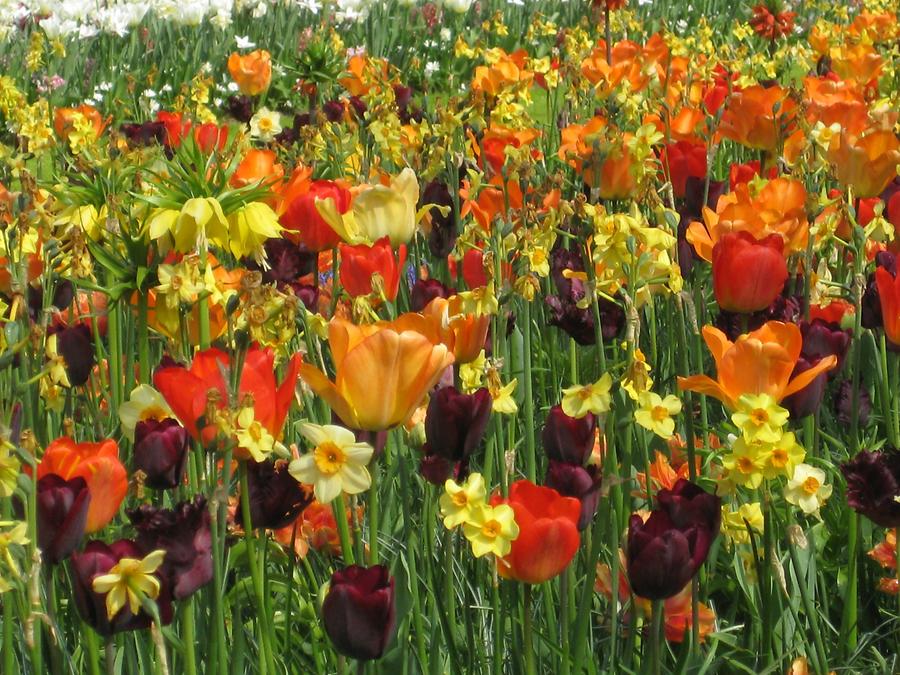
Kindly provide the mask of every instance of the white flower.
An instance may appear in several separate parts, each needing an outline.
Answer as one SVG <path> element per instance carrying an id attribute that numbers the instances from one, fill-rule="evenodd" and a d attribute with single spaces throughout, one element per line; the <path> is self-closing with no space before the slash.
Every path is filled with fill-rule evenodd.
<path id="1" fill-rule="evenodd" d="M 263 107 L 258 110 L 253 116 L 250 121 L 250 137 L 266 142 L 273 140 L 275 136 L 281 132 L 282 128 L 280 122 L 280 114 L 267 108 Z"/>
<path id="2" fill-rule="evenodd" d="M 831 495 L 833 489 L 831 485 L 825 485 L 826 475 L 824 471 L 809 465 L 800 463 L 796 468 L 793 476 L 788 482 L 784 492 L 785 499 L 790 503 L 799 506 L 806 515 L 818 514 L 819 509 Z"/>
<path id="3" fill-rule="evenodd" d="M 300 433 L 314 446 L 311 451 L 290 463 L 289 472 L 299 482 L 313 485 L 316 499 L 326 505 L 344 492 L 348 494 L 358 494 L 368 489 L 371 484 L 371 478 L 367 466 L 374 452 L 373 447 L 367 443 L 357 442 L 353 433 L 347 429 L 333 425 L 320 425 L 305 423 L 300 426 Z"/>
<path id="4" fill-rule="evenodd" d="M 235 36 L 236 43 L 237 49 L 251 49 L 257 45 L 247 37 L 243 36 Z"/>
<path id="5" fill-rule="evenodd" d="M 473 0 L 444 0 L 443 4 L 446 8 L 455 13 L 462 14 L 467 12 L 473 3 Z"/>

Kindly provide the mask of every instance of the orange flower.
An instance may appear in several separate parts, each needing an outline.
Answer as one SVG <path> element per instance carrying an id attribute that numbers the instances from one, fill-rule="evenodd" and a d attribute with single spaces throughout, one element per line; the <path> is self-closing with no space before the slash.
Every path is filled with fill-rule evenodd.
<path id="1" fill-rule="evenodd" d="M 296 243 L 303 243 L 310 251 L 322 251 L 336 247 L 342 241 L 339 234 L 323 219 L 316 206 L 316 201 L 333 199 L 335 209 L 341 216 L 350 210 L 352 197 L 350 191 L 340 182 L 325 180 L 310 180 L 311 172 L 307 169 L 299 169 L 294 172 L 290 183 L 281 195 L 281 200 L 278 210 L 280 223 L 285 229 L 285 236 Z"/>
<path id="2" fill-rule="evenodd" d="M 493 125 L 484 132 L 481 144 L 486 158 L 495 173 L 500 174 L 506 159 L 505 151 L 507 147 L 520 148 L 528 145 L 541 136 L 540 131 L 533 129 L 513 130 L 497 125 Z M 541 155 L 539 151 L 532 149 L 532 159 L 539 159 Z M 476 144 L 476 153 L 480 151 Z"/>
<path id="3" fill-rule="evenodd" d="M 748 184 L 738 184 L 734 192 L 720 197 L 715 211 L 705 206 L 703 210 L 704 223 L 692 222 L 688 228 L 686 238 L 693 246 L 698 256 L 711 262 L 713 249 L 721 237 L 728 232 L 746 231 L 759 240 L 771 234 L 779 234 L 783 238 L 785 256 L 804 251 L 808 243 L 809 228 L 806 212 L 806 202 L 807 194 L 803 183 L 797 180 L 783 177 L 768 181 L 758 193 L 752 195 Z"/>
<path id="4" fill-rule="evenodd" d="M 221 152 L 225 147 L 227 143 L 229 134 L 229 128 L 226 124 L 220 126 L 212 122 L 208 122 L 194 128 L 194 139 L 201 151 L 206 154 L 210 154 L 215 151 Z"/>
<path id="5" fill-rule="evenodd" d="M 717 376 L 716 381 L 704 374 L 678 378 L 678 385 L 681 390 L 689 390 L 717 398 L 729 409 L 736 408 L 737 400 L 744 394 L 768 394 L 778 402 L 787 396 L 803 389 L 819 375 L 836 367 L 838 359 L 832 355 L 823 358 L 816 365 L 790 379 L 800 354 L 803 339 L 797 325 L 773 321 L 769 321 L 757 330 L 740 336 L 732 343 L 723 332 L 712 326 L 704 326 L 703 336 L 716 364 Z"/>
<path id="6" fill-rule="evenodd" d="M 534 73 L 525 69 L 525 61 L 527 57 L 525 50 L 519 50 L 511 54 L 506 54 L 502 49 L 498 49 L 499 57 L 491 66 L 476 66 L 471 87 L 475 91 L 479 91 L 491 96 L 495 96 L 508 86 L 521 85 L 527 88 L 533 79 Z"/>
<path id="7" fill-rule="evenodd" d="M 679 479 L 689 479 L 690 475 L 688 462 L 681 462 L 676 469 L 662 452 L 656 451 L 654 461 L 649 467 L 649 473 L 653 492 L 663 489 L 672 489 Z M 646 496 L 647 491 L 646 476 L 645 472 L 638 472 L 635 477 L 640 487 L 640 491 L 636 492 L 636 496 Z M 699 471 L 700 458 L 695 458 L 695 466 Z"/>
<path id="8" fill-rule="evenodd" d="M 497 560 L 498 572 L 502 577 L 533 584 L 542 583 L 562 573 L 572 560 L 580 544 L 580 537 L 577 527 L 582 505 L 578 499 L 562 496 L 554 489 L 537 485 L 527 480 L 518 480 L 510 486 L 508 498 L 502 499 L 495 495 L 491 500 L 491 505 L 508 504 L 514 509 L 516 523 L 519 527 L 519 537 L 513 541 L 509 554 Z"/>
<path id="9" fill-rule="evenodd" d="M 476 221 L 485 232 L 490 232 L 492 223 L 498 215 L 509 216 L 511 211 L 517 211 L 522 209 L 524 202 L 524 196 L 518 180 L 507 180 L 504 193 L 504 184 L 501 176 L 497 175 L 491 178 L 488 185 L 483 186 L 475 199 L 470 199 L 470 183 L 466 179 L 460 191 L 463 202 L 460 212 L 460 218 L 464 218 L 471 212 Z"/>
<path id="10" fill-rule="evenodd" d="M 490 315 L 462 314 L 460 310 L 460 301 L 459 296 L 454 296 L 449 299 L 441 298 L 434 298 L 421 312 L 426 316 L 432 317 L 436 324 L 441 326 L 442 342 L 453 352 L 456 364 L 468 363 L 476 359 L 484 346 L 490 324 Z"/>
<path id="11" fill-rule="evenodd" d="M 351 297 L 371 294 L 376 291 L 373 281 L 377 273 L 381 279 L 381 287 L 387 300 L 392 301 L 396 298 L 399 288 L 400 276 L 406 257 L 406 246 L 401 244 L 396 258 L 391 246 L 389 236 L 384 236 L 372 245 L 361 244 L 354 246 L 339 243 L 341 262 L 339 269 L 340 282 Z"/>
<path id="12" fill-rule="evenodd" d="M 841 134 L 840 143 L 830 148 L 827 154 L 829 161 L 833 164 L 837 180 L 843 185 L 852 188 L 855 197 L 873 197 L 879 195 L 896 174 L 896 168 L 900 160 L 900 141 L 892 130 L 876 129 L 856 137 L 843 130 Z"/>
<path id="13" fill-rule="evenodd" d="M 187 136 L 192 125 L 192 121 L 184 119 L 182 113 L 177 113 L 165 111 L 159 111 L 156 116 L 157 121 L 162 122 L 166 130 L 166 145 L 172 148 L 178 148 Z"/>
<path id="14" fill-rule="evenodd" d="M 796 105 L 788 96 L 788 91 L 776 85 L 768 88 L 756 85 L 733 93 L 726 106 L 719 130 L 721 136 L 750 148 L 772 152 L 778 148 L 779 139 L 789 135 Z"/>
<path id="15" fill-rule="evenodd" d="M 426 394 L 436 383 L 445 369 L 455 361 L 453 355 L 441 341 L 439 326 L 422 314 L 403 314 L 394 321 L 360 326 L 336 317 L 329 325 L 329 341 L 336 373 L 334 383 L 315 366 L 303 363 L 299 369 L 300 376 L 314 392 L 325 400 L 346 426 L 356 429 L 374 431 L 384 430 L 403 423 L 410 418 Z"/>
<path id="16" fill-rule="evenodd" d="M 865 86 L 873 85 L 884 69 L 884 59 L 873 46 L 859 43 L 854 45 L 843 44 L 829 50 L 832 69 L 841 79 L 853 81 Z"/>
<path id="17" fill-rule="evenodd" d="M 339 83 L 353 96 L 362 96 L 368 93 L 378 80 L 385 80 L 388 75 L 388 64 L 386 60 L 364 55 L 354 55 L 349 60 L 347 70 L 348 75 L 339 79 Z"/>
<path id="18" fill-rule="evenodd" d="M 278 163 L 275 152 L 270 150 L 249 149 L 245 154 L 232 175 L 229 182 L 231 186 L 237 188 L 262 182 L 274 189 L 284 176 L 284 167 Z"/>
<path id="19" fill-rule="evenodd" d="M 636 186 L 632 171 L 632 157 L 625 143 L 633 135 L 619 133 L 612 129 L 607 129 L 608 123 L 603 117 L 597 116 L 584 125 L 570 125 L 562 130 L 562 140 L 559 150 L 558 157 L 568 162 L 583 178 L 586 185 L 599 188 L 601 199 L 624 199 L 630 197 Z M 599 170 L 599 177 L 595 174 Z"/>
<path id="20" fill-rule="evenodd" d="M 900 346 L 900 278 L 891 275 L 890 271 L 880 266 L 875 269 L 875 277 L 883 320 L 885 336 L 890 343 L 895 346 Z"/>
<path id="21" fill-rule="evenodd" d="M 49 444 L 37 468 L 37 480 L 49 474 L 55 474 L 67 480 L 77 477 L 83 478 L 87 483 L 91 496 L 85 529 L 85 533 L 93 533 L 102 529 L 113 519 L 126 495 L 128 488 L 127 472 L 118 457 L 118 446 L 115 440 L 109 439 L 96 443 L 85 442 L 77 443 L 69 437 L 60 437 Z"/>
<path id="22" fill-rule="evenodd" d="M 783 254 L 783 241 L 780 235 L 774 233 L 758 240 L 747 231 L 724 233 L 713 249 L 712 272 L 715 298 L 721 309 L 729 312 L 750 313 L 767 308 L 782 291 L 788 276 L 787 264 Z"/>
<path id="23" fill-rule="evenodd" d="M 796 12 L 773 12 L 764 4 L 759 4 L 753 8 L 753 15 L 749 22 L 755 33 L 761 37 L 772 41 L 790 34 L 794 28 L 794 20 L 796 16 Z"/>
<path id="24" fill-rule="evenodd" d="M 242 93 L 249 96 L 257 96 L 267 89 L 270 85 L 272 73 L 271 56 L 267 50 L 256 50 L 243 56 L 235 52 L 231 54 L 228 60 L 228 71 Z"/>
<path id="25" fill-rule="evenodd" d="M 74 122 L 76 115 L 81 115 L 90 123 L 96 137 L 100 136 L 109 120 L 104 120 L 98 110 L 90 105 L 84 104 L 74 108 L 56 108 L 54 115 L 54 121 L 53 125 L 56 133 L 61 139 L 68 139 L 69 134 L 74 130 Z"/>

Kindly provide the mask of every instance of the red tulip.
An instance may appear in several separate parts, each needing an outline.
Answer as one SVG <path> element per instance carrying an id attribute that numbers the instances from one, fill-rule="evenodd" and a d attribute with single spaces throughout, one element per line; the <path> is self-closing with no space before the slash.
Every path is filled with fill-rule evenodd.
<path id="1" fill-rule="evenodd" d="M 382 278 L 385 297 L 391 302 L 395 299 L 399 289 L 400 275 L 406 256 L 406 247 L 401 244 L 397 257 L 392 251 L 389 238 L 385 235 L 371 246 L 363 244 L 352 246 L 344 244 L 339 245 L 341 261 L 340 270 L 340 282 L 350 296 L 355 297 L 373 293 L 372 279 L 374 274 L 379 274 Z"/>
<path id="2" fill-rule="evenodd" d="M 722 310 L 741 313 L 749 313 L 767 308 L 782 291 L 788 275 L 786 262 L 783 253 L 783 240 L 780 234 L 772 234 L 760 240 L 755 239 L 749 232 L 739 231 L 724 234 L 713 248 L 712 257 L 713 286 L 716 299 Z"/>
<path id="3" fill-rule="evenodd" d="M 228 140 L 229 132 L 227 125 L 220 126 L 210 122 L 201 125 L 195 129 L 194 134 L 195 141 L 203 153 L 210 154 L 215 151 L 221 152 L 225 147 Z"/>
<path id="4" fill-rule="evenodd" d="M 166 131 L 166 145 L 172 148 L 178 148 L 188 133 L 192 124 L 190 120 L 185 120 L 182 114 L 164 111 L 159 111 L 156 116 L 156 120 L 164 124 Z"/>
<path id="5" fill-rule="evenodd" d="M 660 153 L 660 160 L 672 183 L 675 196 L 682 199 L 685 195 L 688 177 L 705 178 L 707 174 L 707 153 L 705 145 L 701 143 L 686 141 L 678 141 L 663 148 Z"/>
<path id="6" fill-rule="evenodd" d="M 344 214 L 350 209 L 351 195 L 347 188 L 331 180 L 317 180 L 309 183 L 308 190 L 291 201 L 280 219 L 280 223 L 286 229 L 285 236 L 298 243 L 302 243 L 311 251 L 320 251 L 333 248 L 342 241 L 340 235 L 322 218 L 316 207 L 316 200 L 332 199 L 339 214 Z"/>
<path id="7" fill-rule="evenodd" d="M 503 503 L 509 504 L 515 512 L 515 520 L 519 527 L 519 537 L 513 541 L 510 553 L 498 561 L 498 572 L 503 577 L 534 584 L 541 583 L 555 577 L 565 570 L 573 558 L 580 544 L 580 535 L 577 527 L 581 514 L 581 504 L 579 499 L 561 496 L 555 489 L 536 485 L 528 480 L 520 480 L 510 486 L 509 497 L 504 500 L 494 496 L 491 501 L 492 505 Z"/>

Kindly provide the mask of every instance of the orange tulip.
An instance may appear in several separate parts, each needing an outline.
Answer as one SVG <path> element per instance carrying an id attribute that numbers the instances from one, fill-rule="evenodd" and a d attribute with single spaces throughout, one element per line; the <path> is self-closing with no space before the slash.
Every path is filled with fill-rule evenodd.
<path id="1" fill-rule="evenodd" d="M 75 116 L 81 114 L 90 124 L 96 137 L 100 136 L 109 120 L 104 120 L 98 110 L 90 105 L 84 104 L 74 108 L 56 108 L 54 115 L 54 121 L 53 125 L 56 133 L 61 139 L 67 139 L 69 135 L 74 129 L 74 124 Z"/>
<path id="2" fill-rule="evenodd" d="M 256 50 L 245 55 L 240 55 L 236 52 L 232 53 L 228 60 L 228 71 L 242 93 L 249 96 L 257 96 L 267 89 L 270 85 L 272 73 L 271 56 L 267 50 Z"/>
<path id="3" fill-rule="evenodd" d="M 284 176 L 284 167 L 278 163 L 275 152 L 270 150 L 250 149 L 245 154 L 232 175 L 229 182 L 231 186 L 237 188 L 262 182 L 274 189 Z"/>
<path id="4" fill-rule="evenodd" d="M 454 296 L 448 299 L 438 297 L 434 299 L 423 309 L 422 313 L 426 316 L 432 317 L 437 325 L 441 325 L 442 343 L 452 350 L 456 364 L 469 363 L 477 358 L 484 346 L 490 324 L 490 315 L 486 314 L 481 315 L 460 313 L 460 301 L 458 296 Z"/>
<path id="5" fill-rule="evenodd" d="M 788 96 L 788 91 L 778 86 L 766 88 L 758 84 L 734 93 L 726 105 L 719 132 L 722 136 L 750 148 L 772 152 L 777 149 L 779 139 L 789 134 L 793 114 L 797 106 Z"/>
<path id="6" fill-rule="evenodd" d="M 519 50 L 511 54 L 507 54 L 499 50 L 501 54 L 499 59 L 489 66 L 478 66 L 475 70 L 471 87 L 475 91 L 479 91 L 491 96 L 496 96 L 505 88 L 517 85 L 521 85 L 527 88 L 533 79 L 534 73 L 525 69 L 525 60 L 528 54 L 523 50 Z"/>
<path id="7" fill-rule="evenodd" d="M 553 578 L 563 572 L 572 560 L 580 545 L 580 537 L 577 526 L 581 510 L 581 502 L 575 498 L 561 496 L 555 489 L 537 485 L 527 480 L 518 480 L 510 486 L 508 498 L 502 499 L 496 496 L 491 499 L 492 506 L 501 503 L 510 505 L 515 513 L 515 520 L 519 528 L 519 537 L 514 540 L 509 554 L 497 561 L 499 576 L 533 584 L 538 584 Z"/>
<path id="8" fill-rule="evenodd" d="M 184 119 L 183 113 L 177 113 L 165 111 L 159 111 L 156 116 L 156 120 L 164 124 L 166 131 L 166 145 L 172 148 L 178 148 L 187 136 L 192 125 L 192 121 Z"/>
<path id="9" fill-rule="evenodd" d="M 772 234 L 762 239 L 756 239 L 751 233 L 739 231 L 724 234 L 713 249 L 712 260 L 713 286 L 716 300 L 722 310 L 733 312 L 748 313 L 766 309 L 782 291 L 788 276 L 787 266 L 783 253 L 783 241 L 780 235 Z"/>
<path id="10" fill-rule="evenodd" d="M 518 148 L 529 145 L 541 136 L 541 132 L 535 129 L 512 130 L 498 125 L 493 125 L 484 132 L 481 144 L 485 156 L 494 172 L 500 174 L 505 163 L 507 146 Z M 540 158 L 540 152 L 532 149 L 532 157 L 536 159 Z M 476 146 L 476 154 L 482 150 Z"/>
<path id="11" fill-rule="evenodd" d="M 900 280 L 883 267 L 879 266 L 875 272 L 875 276 L 881 309 L 885 336 L 892 345 L 900 348 Z"/>
<path id="12" fill-rule="evenodd" d="M 860 136 L 854 136 L 844 131 L 837 147 L 832 146 L 827 154 L 829 161 L 833 164 L 837 180 L 843 185 L 852 188 L 855 197 L 873 197 L 880 194 L 896 174 L 896 168 L 900 160 L 900 141 L 892 130 L 877 129 Z"/>
<path id="13" fill-rule="evenodd" d="M 778 401 L 803 389 L 819 375 L 836 367 L 838 359 L 833 355 L 826 356 L 811 368 L 790 379 L 800 354 L 803 339 L 797 325 L 773 321 L 769 321 L 757 330 L 740 336 L 732 343 L 723 332 L 712 326 L 704 326 L 703 336 L 716 364 L 717 376 L 716 381 L 704 374 L 678 378 L 679 389 L 693 391 L 719 399 L 728 409 L 734 409 L 739 398 L 745 394 L 768 394 Z"/>
<path id="14" fill-rule="evenodd" d="M 355 429 L 374 431 L 384 430 L 406 422 L 444 371 L 454 360 L 453 353 L 441 342 L 439 325 L 420 314 L 403 314 L 394 321 L 360 326 L 336 317 L 329 325 L 329 341 L 336 373 L 334 383 L 316 367 L 305 363 L 299 367 L 300 377 L 321 397 L 328 403 L 344 424 Z"/>
<path id="15" fill-rule="evenodd" d="M 296 179 L 292 176 L 292 184 L 288 194 L 283 195 L 283 210 L 280 214 L 279 222 L 285 229 L 285 237 L 297 243 L 303 243 L 310 251 L 321 251 L 334 248 L 342 241 L 340 235 L 324 220 L 316 207 L 316 201 L 331 199 L 338 214 L 343 215 L 350 210 L 352 197 L 350 191 L 341 183 L 328 180 L 305 180 L 295 184 Z"/>
<path id="16" fill-rule="evenodd" d="M 118 457 L 118 446 L 115 440 L 108 439 L 98 443 L 83 442 L 79 443 L 68 437 L 60 437 L 49 444 L 37 468 L 37 480 L 53 473 L 67 480 L 77 477 L 83 478 L 87 483 L 91 496 L 85 529 L 85 533 L 93 533 L 102 529 L 113 519 L 126 495 L 128 488 L 127 472 Z"/>
<path id="17" fill-rule="evenodd" d="M 569 163 L 582 177 L 586 185 L 599 188 L 601 199 L 624 199 L 630 197 L 636 187 L 632 169 L 632 156 L 625 143 L 632 135 L 627 133 L 623 134 L 612 129 L 607 129 L 608 123 L 604 118 L 597 116 L 584 125 L 571 125 L 562 130 L 562 142 L 559 149 L 558 156 Z M 599 147 L 600 151 L 595 157 L 595 146 Z M 599 177 L 595 174 L 599 170 Z"/>

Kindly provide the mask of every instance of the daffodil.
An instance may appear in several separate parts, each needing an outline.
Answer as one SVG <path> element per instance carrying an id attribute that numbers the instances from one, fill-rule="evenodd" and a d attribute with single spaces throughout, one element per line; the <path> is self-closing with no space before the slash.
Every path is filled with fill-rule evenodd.
<path id="1" fill-rule="evenodd" d="M 818 514 L 820 508 L 832 494 L 833 486 L 825 484 L 826 474 L 822 470 L 807 464 L 798 464 L 795 469 L 792 477 L 788 482 L 784 492 L 785 499 L 790 503 L 800 507 L 806 515 Z"/>
<path id="2" fill-rule="evenodd" d="M 518 410 L 518 406 L 512 395 L 517 385 L 517 377 L 506 384 L 498 387 L 492 386 L 488 388 L 490 392 L 493 400 L 492 405 L 492 411 L 501 414 L 506 414 L 510 415 L 515 414 Z"/>
<path id="3" fill-rule="evenodd" d="M 375 450 L 370 444 L 357 442 L 353 433 L 347 429 L 334 425 L 318 425 L 310 423 L 303 423 L 300 428 L 301 434 L 314 446 L 312 451 L 291 462 L 288 470 L 294 478 L 300 482 L 313 485 L 316 498 L 320 503 L 329 503 L 343 492 L 350 494 L 357 494 L 367 489 L 372 482 L 367 466 Z"/>
<path id="4" fill-rule="evenodd" d="M 481 507 L 485 503 L 486 491 L 483 478 L 480 473 L 472 473 L 462 485 L 449 478 L 445 483 L 445 493 L 439 498 L 440 509 L 444 519 L 444 526 L 449 529 L 453 529 L 469 520 L 473 510 Z"/>
<path id="5" fill-rule="evenodd" d="M 736 510 L 727 506 L 722 507 L 721 531 L 731 544 L 742 544 L 749 543 L 751 531 L 760 535 L 764 529 L 764 518 L 759 502 L 754 502 L 747 504 L 743 504 Z"/>
<path id="6" fill-rule="evenodd" d="M 771 395 L 763 394 L 744 394 L 737 400 L 737 409 L 732 415 L 732 421 L 740 429 L 748 442 L 754 442 L 775 443 L 781 438 L 783 425 L 787 422 L 789 415 L 787 410 L 779 406 Z"/>
<path id="7" fill-rule="evenodd" d="M 31 543 L 27 536 L 28 530 L 28 524 L 24 521 L 0 521 L 0 557 L 10 569 L 14 576 L 19 577 L 20 571 L 9 547 L 13 546 L 23 547 Z M 9 531 L 3 528 L 10 527 Z"/>
<path id="8" fill-rule="evenodd" d="M 261 462 L 268 458 L 274 450 L 275 440 L 271 433 L 261 423 L 255 419 L 253 406 L 245 406 L 240 411 L 236 419 L 235 436 L 240 448 L 248 452 L 254 461 Z"/>
<path id="9" fill-rule="evenodd" d="M 134 441 L 135 429 L 138 423 L 149 419 L 162 420 L 176 417 L 160 392 L 148 385 L 142 383 L 132 390 L 128 400 L 120 405 L 118 412 L 122 430 L 128 439 Z"/>
<path id="10" fill-rule="evenodd" d="M 609 411 L 611 402 L 611 395 L 612 379 L 609 373 L 605 373 L 599 380 L 592 384 L 586 385 L 576 385 L 562 390 L 563 396 L 561 404 L 564 413 L 573 418 L 584 418 L 589 412 L 598 415 Z"/>
<path id="11" fill-rule="evenodd" d="M 283 130 L 280 121 L 280 114 L 262 106 L 252 117 L 249 124 L 251 138 L 266 142 L 273 140 L 275 136 Z"/>
<path id="12" fill-rule="evenodd" d="M 154 574 L 163 562 L 166 552 L 160 549 L 152 552 L 142 559 L 130 558 L 123 558 L 109 570 L 107 574 L 97 576 L 92 583 L 93 591 L 99 594 L 106 594 L 106 606 L 108 618 L 112 620 L 127 604 L 133 615 L 138 613 L 145 598 L 153 600 L 158 597 L 160 590 L 160 581 Z"/>
<path id="13" fill-rule="evenodd" d="M 502 557 L 510 553 L 511 543 L 519 536 L 519 528 L 515 520 L 515 513 L 511 506 L 502 504 L 495 506 L 483 505 L 472 510 L 467 521 L 463 523 L 463 531 L 472 548 L 475 557 L 481 557 L 490 553 L 498 557 Z"/>
<path id="14" fill-rule="evenodd" d="M 17 479 L 20 472 L 21 463 L 15 453 L 15 448 L 2 431 L 0 433 L 0 498 L 6 498 L 12 496 L 15 490 L 17 483 Z"/>
<path id="15" fill-rule="evenodd" d="M 796 468 L 805 459 L 805 450 L 797 441 L 794 432 L 785 432 L 777 442 L 772 444 L 770 451 L 767 455 L 764 476 L 767 480 L 779 476 L 791 477 Z"/>
<path id="16" fill-rule="evenodd" d="M 47 338 L 45 345 L 45 353 L 48 363 L 48 375 L 53 384 L 59 385 L 63 387 L 70 387 L 71 383 L 69 379 L 66 361 L 58 349 L 58 334 L 53 334 Z"/>
<path id="17" fill-rule="evenodd" d="M 723 466 L 728 472 L 728 479 L 736 485 L 752 488 L 759 487 L 763 479 L 763 475 L 771 446 L 761 443 L 749 443 L 743 438 L 738 438 L 733 444 L 731 453 L 723 457 Z"/>
<path id="18" fill-rule="evenodd" d="M 675 422 L 671 417 L 680 413 L 682 406 L 681 402 L 675 395 L 668 395 L 664 398 L 653 392 L 643 393 L 639 398 L 640 408 L 634 412 L 635 422 L 664 439 L 672 438 L 675 428 Z"/>

